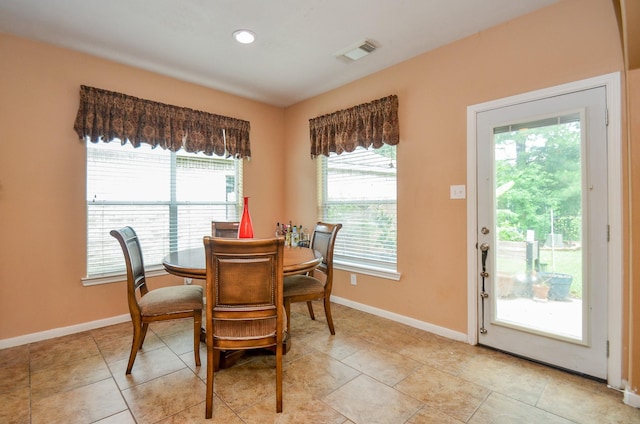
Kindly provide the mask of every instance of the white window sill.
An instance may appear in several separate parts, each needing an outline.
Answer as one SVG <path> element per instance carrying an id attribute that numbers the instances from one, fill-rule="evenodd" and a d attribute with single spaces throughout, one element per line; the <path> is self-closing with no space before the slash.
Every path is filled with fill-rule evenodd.
<path id="1" fill-rule="evenodd" d="M 366 265 L 352 262 L 342 261 L 334 259 L 334 269 L 363 274 L 386 279 L 397 281 L 399 281 L 401 277 L 401 273 L 389 269 L 374 267 L 370 265 Z"/>
<path id="2" fill-rule="evenodd" d="M 99 276 L 95 276 L 85 277 L 81 279 L 82 285 L 86 287 L 90 286 L 113 283 L 127 281 L 126 271 L 125 273 L 119 273 L 107 274 Z M 145 270 L 145 275 L 148 279 L 148 277 L 162 276 L 167 274 L 163 267 L 159 266 Z"/>

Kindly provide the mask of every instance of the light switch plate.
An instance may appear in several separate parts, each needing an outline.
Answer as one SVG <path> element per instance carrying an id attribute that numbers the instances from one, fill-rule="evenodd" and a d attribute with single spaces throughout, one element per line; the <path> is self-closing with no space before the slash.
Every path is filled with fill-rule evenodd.
<path id="1" fill-rule="evenodd" d="M 466 197 L 466 186 L 464 185 L 451 185 L 450 188 L 450 199 L 465 199 Z"/>

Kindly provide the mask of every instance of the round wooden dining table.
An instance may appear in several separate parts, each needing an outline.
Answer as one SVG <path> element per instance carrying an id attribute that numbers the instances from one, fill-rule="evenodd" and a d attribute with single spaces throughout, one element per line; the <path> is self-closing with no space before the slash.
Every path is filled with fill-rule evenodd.
<path id="1" fill-rule="evenodd" d="M 181 250 L 171 253 L 164 257 L 162 263 L 166 271 L 171 274 L 181 277 L 206 280 L 206 264 L 204 247 L 193 248 Z M 320 252 L 307 247 L 296 247 L 284 246 L 283 264 L 284 276 L 300 274 L 315 269 L 321 262 L 323 258 Z"/>

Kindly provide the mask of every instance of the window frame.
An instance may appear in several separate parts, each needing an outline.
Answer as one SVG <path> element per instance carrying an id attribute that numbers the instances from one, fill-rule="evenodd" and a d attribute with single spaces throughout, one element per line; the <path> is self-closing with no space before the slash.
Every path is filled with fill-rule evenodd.
<path id="1" fill-rule="evenodd" d="M 200 153 L 190 153 L 182 150 L 175 152 L 165 150 L 159 153 L 165 152 L 169 156 L 170 168 L 163 175 L 168 180 L 170 196 L 168 200 L 139 201 L 117 200 L 107 200 L 100 203 L 106 206 L 112 205 L 131 206 L 142 205 L 165 206 L 170 212 L 170 216 L 174 217 L 172 225 L 171 218 L 167 219 L 169 226 L 164 234 L 169 238 L 169 250 L 166 254 L 179 249 L 180 238 L 178 232 L 176 217 L 180 206 L 211 206 L 222 205 L 235 214 L 235 218 L 229 220 L 239 220 L 242 208 L 243 182 L 243 160 L 236 158 L 225 158 L 218 156 L 211 156 Z M 178 200 L 177 191 L 177 165 L 181 162 L 179 157 L 194 158 L 201 160 L 219 161 L 224 160 L 233 161 L 235 168 L 234 172 L 235 180 L 235 200 L 226 201 Z M 89 195 L 90 185 L 88 180 L 90 175 L 89 146 L 96 147 L 99 143 L 92 143 L 86 140 L 86 176 L 85 180 L 86 204 L 85 208 L 86 216 L 85 234 L 86 238 L 85 253 L 85 277 L 80 278 L 83 286 L 89 286 L 126 280 L 126 269 L 123 256 L 120 257 L 123 267 L 115 271 L 97 272 L 90 274 L 89 256 L 90 252 L 90 207 L 93 202 Z M 149 263 L 145 255 L 145 273 L 147 277 L 167 275 L 161 263 Z M 144 239 L 144 234 L 134 227 L 140 238 Z M 115 239 L 112 240 L 118 247 L 118 254 L 121 255 L 121 250 Z M 120 144 L 119 139 L 110 144 Z M 133 148 L 129 142 L 124 147 Z M 151 146 L 142 144 L 146 149 Z M 209 221 L 216 219 L 213 215 Z M 136 166 L 141 166 L 141 160 Z M 206 222 L 208 228 L 211 222 Z M 138 149 L 133 149 L 134 154 Z"/>
<path id="2" fill-rule="evenodd" d="M 393 268 L 381 265 L 372 260 L 342 254 L 338 251 L 334 251 L 334 268 L 350 272 L 354 272 L 397 281 L 400 280 L 401 274 L 398 270 L 398 265 L 397 218 L 398 214 L 397 183 L 397 173 L 395 178 L 396 190 L 395 201 L 386 200 L 382 200 L 378 202 L 368 202 L 361 200 L 352 200 L 344 203 L 362 203 L 395 204 L 396 237 L 395 242 L 395 252 L 396 256 Z M 317 205 L 318 209 L 317 213 L 319 222 L 327 220 L 325 213 L 328 205 L 334 205 L 342 203 L 338 200 L 327 200 L 327 166 L 330 158 L 322 155 L 317 157 Z M 332 158 L 337 158 L 351 153 L 344 152 L 340 155 L 332 154 Z M 344 231 L 338 232 L 338 239 L 344 236 Z M 347 222 L 342 222 L 343 228 L 350 224 Z M 394 168 L 397 164 L 397 160 L 394 160 Z M 398 146 L 390 146 L 396 149 Z"/>

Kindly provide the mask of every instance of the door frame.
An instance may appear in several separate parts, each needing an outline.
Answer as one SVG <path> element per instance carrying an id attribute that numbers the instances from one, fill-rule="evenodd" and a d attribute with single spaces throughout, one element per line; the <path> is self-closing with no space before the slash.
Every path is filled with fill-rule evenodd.
<path id="1" fill-rule="evenodd" d="M 622 278 L 623 274 L 622 247 L 622 215 L 623 211 L 622 198 L 621 114 L 621 99 L 620 72 L 604 75 L 473 105 L 467 107 L 467 274 L 468 288 L 467 309 L 468 317 L 467 340 L 470 344 L 478 345 L 478 310 L 477 301 L 479 281 L 477 243 L 477 157 L 476 153 L 477 141 L 477 115 L 482 112 L 493 109 L 570 93 L 602 86 L 606 87 L 606 104 L 608 117 L 607 134 L 607 168 L 609 233 L 608 253 L 609 259 L 608 280 L 608 328 L 609 354 L 607 362 L 607 380 L 609 385 L 616 388 L 623 388 L 622 379 Z"/>

